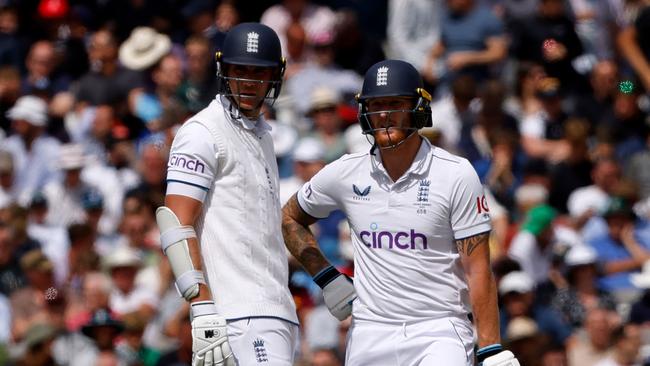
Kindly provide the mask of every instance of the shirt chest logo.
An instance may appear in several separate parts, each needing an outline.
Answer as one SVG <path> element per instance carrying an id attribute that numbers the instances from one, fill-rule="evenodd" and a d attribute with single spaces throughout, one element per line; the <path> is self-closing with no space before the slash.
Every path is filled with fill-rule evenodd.
<path id="1" fill-rule="evenodd" d="M 370 199 L 366 196 L 368 196 L 371 190 L 371 186 L 368 186 L 362 189 L 361 189 L 357 186 L 354 183 L 352 186 L 354 194 L 352 198 L 355 200 L 369 201 Z"/>
<path id="2" fill-rule="evenodd" d="M 431 182 L 432 181 L 424 179 L 419 181 L 418 190 L 417 189 L 416 199 L 414 204 L 417 208 L 417 213 L 423 215 L 427 213 L 427 207 L 431 206 L 431 203 L 429 203 L 429 190 Z"/>

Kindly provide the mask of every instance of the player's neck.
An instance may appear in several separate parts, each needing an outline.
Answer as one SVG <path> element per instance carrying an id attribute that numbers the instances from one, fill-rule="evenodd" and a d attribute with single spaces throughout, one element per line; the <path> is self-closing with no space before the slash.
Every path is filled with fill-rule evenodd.
<path id="1" fill-rule="evenodd" d="M 382 163 L 393 182 L 396 182 L 411 166 L 416 156 L 422 142 L 422 138 L 416 133 L 409 137 L 403 144 L 393 149 L 387 149 L 381 150 Z"/>

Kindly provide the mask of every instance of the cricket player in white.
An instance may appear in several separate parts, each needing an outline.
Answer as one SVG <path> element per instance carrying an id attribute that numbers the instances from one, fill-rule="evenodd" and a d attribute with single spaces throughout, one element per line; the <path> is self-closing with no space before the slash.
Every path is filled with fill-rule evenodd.
<path id="1" fill-rule="evenodd" d="M 496 286 L 490 269 L 488 237 L 491 228 L 489 211 L 479 179 L 469 162 L 432 145 L 417 133 L 419 128 L 431 126 L 430 97 L 422 87 L 422 80 L 414 66 L 402 61 L 386 60 L 372 66 L 365 76 L 362 92 L 358 97 L 360 123 L 365 134 L 372 134 L 375 142 L 370 152 L 347 155 L 328 165 L 315 176 L 286 204 L 283 210 L 283 232 L 287 247 L 323 289 L 324 300 L 333 315 L 342 320 L 352 312 L 352 323 L 347 343 L 346 365 L 475 365 L 474 323 L 478 336 L 477 360 L 481 365 L 519 366 L 513 354 L 500 346 Z M 336 209 L 344 210 L 350 225 L 355 256 L 354 283 L 328 264 L 320 252 L 308 226 Z"/>
<path id="2" fill-rule="evenodd" d="M 172 266 L 179 292 L 191 303 L 193 350 L 193 365 L 259 365 L 292 366 L 298 340 L 298 321 L 294 302 L 288 288 L 288 263 L 281 233 L 281 215 L 278 187 L 278 173 L 269 127 L 260 114 L 260 109 L 265 99 L 275 100 L 279 93 L 285 64 L 277 35 L 269 27 L 256 23 L 243 23 L 231 29 L 225 37 L 221 51 L 217 53 L 217 73 L 220 93 L 206 108 L 189 119 L 179 130 L 171 147 L 167 180 L 168 184 L 165 206 L 157 209 L 157 219 L 161 232 L 161 245 Z"/>

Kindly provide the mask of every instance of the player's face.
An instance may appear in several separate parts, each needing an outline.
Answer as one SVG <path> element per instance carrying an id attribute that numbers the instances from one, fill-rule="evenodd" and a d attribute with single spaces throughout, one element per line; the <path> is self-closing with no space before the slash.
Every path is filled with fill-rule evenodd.
<path id="1" fill-rule="evenodd" d="M 391 147 L 405 139 L 412 133 L 411 126 L 411 111 L 413 107 L 413 101 L 411 98 L 399 97 L 383 97 L 368 99 L 367 108 L 368 116 L 372 127 L 374 130 L 374 138 L 380 148 Z"/>
<path id="2" fill-rule="evenodd" d="M 242 112 L 258 110 L 270 87 L 269 81 L 273 78 L 274 72 L 274 68 L 240 65 L 229 65 L 226 72 L 226 76 L 233 79 L 228 79 L 230 89 L 237 104 Z"/>

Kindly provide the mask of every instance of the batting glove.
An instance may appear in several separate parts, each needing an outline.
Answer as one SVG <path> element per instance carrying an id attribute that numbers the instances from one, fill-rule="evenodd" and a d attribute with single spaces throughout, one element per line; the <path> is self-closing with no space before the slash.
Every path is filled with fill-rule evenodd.
<path id="1" fill-rule="evenodd" d="M 226 321 L 222 316 L 218 315 L 213 301 L 199 301 L 191 304 L 192 318 L 192 349 L 193 353 L 192 362 L 192 366 L 236 366 L 235 358 L 228 342 L 226 326 Z"/>
<path id="2" fill-rule="evenodd" d="M 489 345 L 478 350 L 476 355 L 479 366 L 520 366 L 520 364 L 511 351 L 504 351 L 500 344 Z"/>
<path id="3" fill-rule="evenodd" d="M 352 314 L 352 303 L 357 297 L 352 281 L 349 277 L 342 274 L 333 266 L 329 266 L 318 273 L 313 277 L 314 280 L 323 291 L 324 302 L 333 316 L 342 321 Z"/>

